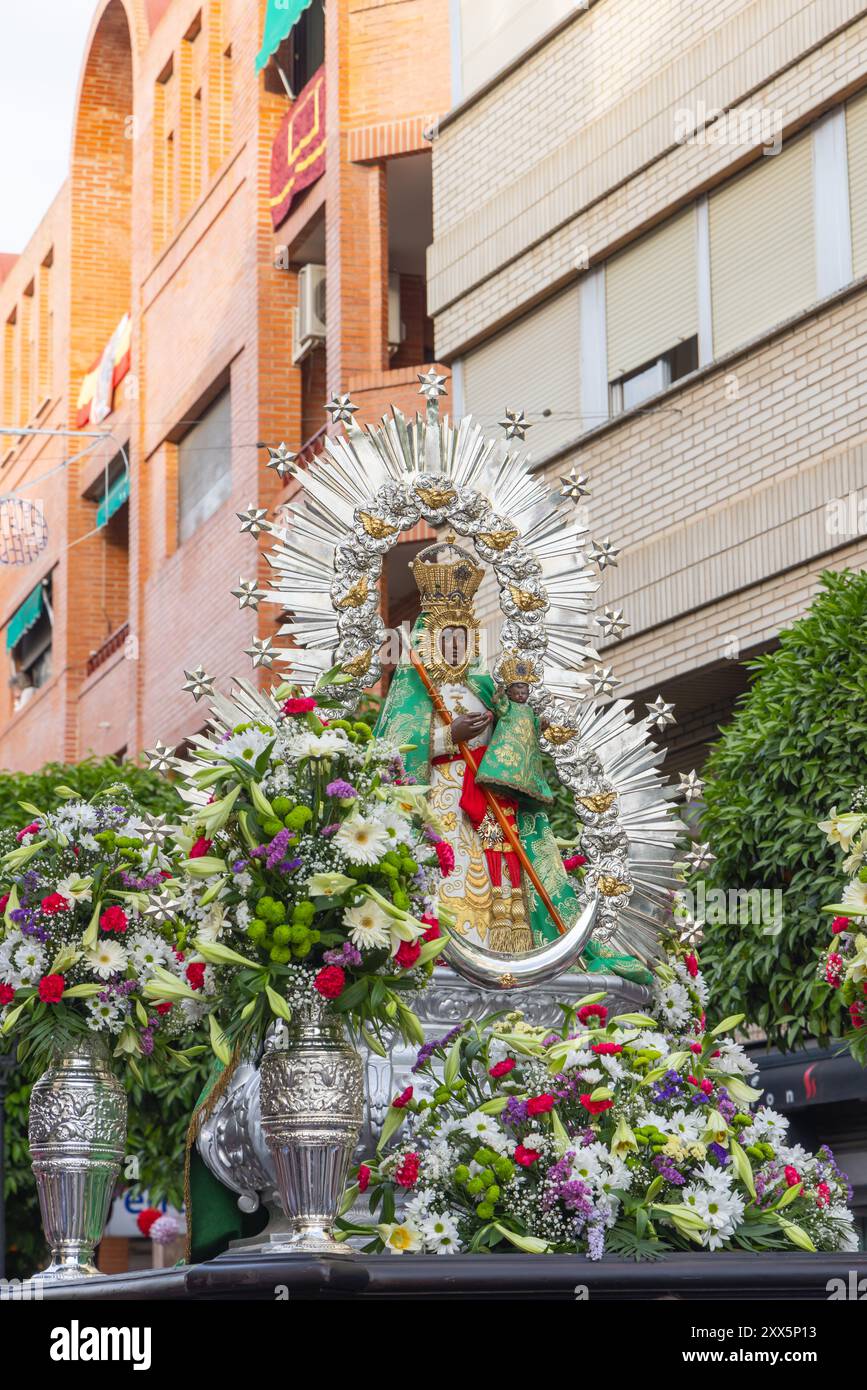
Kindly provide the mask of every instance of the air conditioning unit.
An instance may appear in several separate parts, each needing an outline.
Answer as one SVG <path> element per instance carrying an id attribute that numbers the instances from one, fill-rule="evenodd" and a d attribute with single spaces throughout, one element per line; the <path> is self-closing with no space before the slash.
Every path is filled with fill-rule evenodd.
<path id="1" fill-rule="evenodd" d="M 298 364 L 317 346 L 325 342 L 326 330 L 326 269 L 324 265 L 306 264 L 300 270 L 298 276 L 298 304 L 293 316 L 293 344 L 292 351 L 293 363 Z"/>
<path id="2" fill-rule="evenodd" d="M 395 354 L 406 337 L 406 329 L 400 318 L 400 278 L 399 273 L 389 272 L 388 308 L 388 352 L 390 356 Z"/>

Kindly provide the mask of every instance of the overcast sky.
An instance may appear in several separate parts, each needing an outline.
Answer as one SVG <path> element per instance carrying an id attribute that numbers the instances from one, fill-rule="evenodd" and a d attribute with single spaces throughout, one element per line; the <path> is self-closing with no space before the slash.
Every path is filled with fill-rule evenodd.
<path id="1" fill-rule="evenodd" d="M 73 111 L 84 46 L 98 0 L 0 0 L 0 252 L 21 252 L 67 176 Z"/>

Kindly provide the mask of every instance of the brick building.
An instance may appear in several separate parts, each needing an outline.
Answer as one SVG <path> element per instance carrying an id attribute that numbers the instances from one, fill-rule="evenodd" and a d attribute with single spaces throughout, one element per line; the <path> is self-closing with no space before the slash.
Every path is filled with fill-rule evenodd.
<path id="1" fill-rule="evenodd" d="M 0 686 L 0 767 L 32 769 L 48 759 L 136 752 L 159 737 L 174 743 L 191 734 L 202 714 L 181 691 L 182 671 L 201 662 L 218 681 L 251 671 L 244 649 L 269 630 L 273 612 L 241 608 L 228 594 L 239 578 L 266 578 L 261 543 L 239 531 L 234 512 L 279 505 L 290 493 L 263 465 L 262 441 L 310 454 L 320 446 L 330 392 L 350 390 L 364 419 L 377 418 L 392 400 L 415 410 L 418 372 L 432 361 L 432 329 L 426 314 L 425 251 L 431 237 L 431 127 L 452 103 L 447 0 L 123 0 L 97 0 L 79 79 L 68 179 L 22 255 L 0 257 L 0 453 L 0 607 L 4 671 Z"/>
<path id="2" fill-rule="evenodd" d="M 455 406 L 494 428 L 505 407 L 524 408 L 533 424 L 526 443 L 553 483 L 573 467 L 591 479 L 587 509 L 591 533 L 623 549 L 618 564 L 604 571 L 602 597 L 631 623 L 621 641 L 598 643 L 622 684 L 617 694 L 674 699 L 679 722 L 670 739 L 671 768 L 700 766 L 708 742 L 747 683 L 743 660 L 773 644 L 780 629 L 805 610 L 822 568 L 858 567 L 867 560 L 866 482 L 867 386 L 860 368 L 867 332 L 867 18 L 857 0 L 546 0 L 457 0 L 452 39 L 453 87 L 459 95 L 434 144 L 434 241 L 428 257 L 428 297 L 438 358 L 452 369 Z"/>

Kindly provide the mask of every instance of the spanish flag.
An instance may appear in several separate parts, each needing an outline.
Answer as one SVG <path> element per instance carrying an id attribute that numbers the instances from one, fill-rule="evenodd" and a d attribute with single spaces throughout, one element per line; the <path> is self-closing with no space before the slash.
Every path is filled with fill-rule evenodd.
<path id="1" fill-rule="evenodd" d="M 76 427 L 82 428 L 89 423 L 100 424 L 114 409 L 114 390 L 129 370 L 131 349 L 131 315 L 125 313 L 105 348 L 83 380 L 77 404 Z"/>

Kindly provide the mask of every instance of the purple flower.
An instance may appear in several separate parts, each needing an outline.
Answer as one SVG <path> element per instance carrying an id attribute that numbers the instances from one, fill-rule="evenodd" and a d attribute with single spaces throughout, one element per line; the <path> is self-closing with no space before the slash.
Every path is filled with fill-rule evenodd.
<path id="1" fill-rule="evenodd" d="M 502 1124 L 513 1130 L 517 1130 L 527 1122 L 527 1102 L 518 1100 L 515 1096 L 509 1096 L 506 1107 L 502 1114 Z"/>
<path id="2" fill-rule="evenodd" d="M 322 828 L 319 833 L 321 837 L 327 838 L 332 836 L 340 829 L 340 822 L 334 822 Z"/>
<path id="3" fill-rule="evenodd" d="M 267 869 L 275 869 L 285 857 L 291 834 L 290 830 L 284 829 L 276 834 L 269 844 L 267 849 L 266 864 Z"/>
<path id="4" fill-rule="evenodd" d="M 716 1160 L 720 1167 L 726 1167 L 730 1161 L 730 1156 L 723 1146 L 713 1140 L 708 1146 L 708 1151 Z"/>
<path id="5" fill-rule="evenodd" d="M 355 946 L 347 940 L 339 949 L 332 949 L 325 952 L 324 957 L 326 964 L 344 967 L 359 967 L 362 963 L 362 956 Z"/>
<path id="6" fill-rule="evenodd" d="M 462 1023 L 454 1027 L 443 1037 L 429 1041 L 420 1048 L 416 1060 L 411 1069 L 415 1073 L 425 1065 L 435 1051 L 439 1049 L 443 1050 L 450 1046 L 464 1029 L 466 1025 Z"/>
<path id="7" fill-rule="evenodd" d="M 281 873 L 287 873 L 298 869 L 302 864 L 302 860 L 296 857 L 291 859 L 283 860 L 276 866 Z"/>
<path id="8" fill-rule="evenodd" d="M 154 1047 L 154 1041 L 153 1034 L 150 1028 L 146 1028 L 140 1031 L 140 1044 L 143 1055 L 149 1056 L 153 1053 Z"/>
<path id="9" fill-rule="evenodd" d="M 347 800 L 357 797 L 357 790 L 348 782 L 342 779 L 336 779 L 328 784 L 325 789 L 327 796 L 343 800 Z"/>
<path id="10" fill-rule="evenodd" d="M 605 1236 L 605 1225 L 600 1222 L 593 1222 L 588 1225 L 586 1234 L 588 1245 L 588 1255 L 591 1260 L 599 1260 L 604 1256 Z"/>
<path id="11" fill-rule="evenodd" d="M 246 868 L 249 860 L 241 858 L 235 861 L 232 865 L 232 872 L 235 874 L 241 874 Z"/>
<path id="12" fill-rule="evenodd" d="M 656 1154 L 652 1161 L 657 1170 L 666 1181 L 676 1186 L 680 1186 L 684 1184 L 686 1180 L 685 1176 L 680 1172 L 669 1158 L 662 1154 Z"/>

